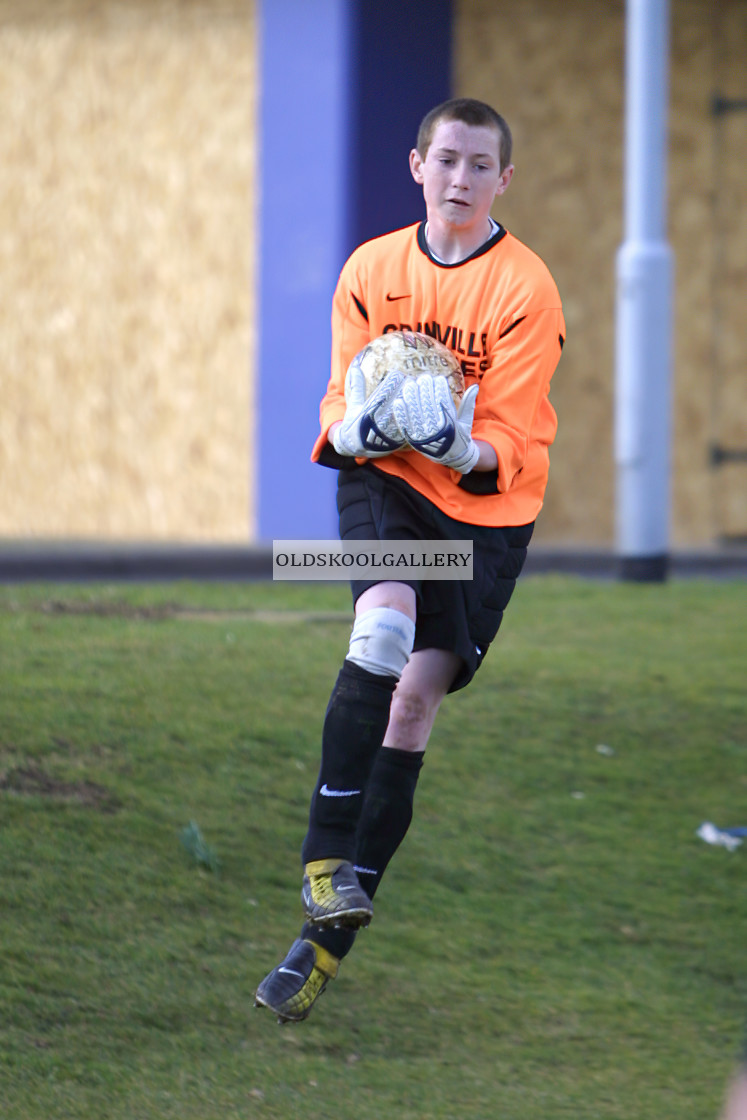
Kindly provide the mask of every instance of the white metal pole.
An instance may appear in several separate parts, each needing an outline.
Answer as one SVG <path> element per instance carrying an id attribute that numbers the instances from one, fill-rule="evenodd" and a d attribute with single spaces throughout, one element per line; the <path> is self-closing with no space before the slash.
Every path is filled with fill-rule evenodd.
<path id="1" fill-rule="evenodd" d="M 623 579 L 662 580 L 667 577 L 670 507 L 670 442 L 673 255 L 666 239 L 667 187 L 666 179 L 669 30 L 669 0 L 626 0 L 625 238 L 617 254 L 616 374 L 615 399 L 616 519 L 617 545 Z"/>

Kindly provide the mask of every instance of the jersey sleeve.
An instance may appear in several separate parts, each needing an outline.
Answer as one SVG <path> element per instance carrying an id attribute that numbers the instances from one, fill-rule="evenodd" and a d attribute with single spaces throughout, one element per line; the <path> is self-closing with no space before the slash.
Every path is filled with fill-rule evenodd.
<path id="1" fill-rule="evenodd" d="M 356 268 L 354 256 L 347 262 L 342 271 L 335 290 L 332 307 L 332 327 L 331 370 L 326 392 L 320 404 L 320 433 L 312 449 L 311 461 L 318 461 L 327 441 L 329 429 L 333 423 L 343 419 L 346 409 L 344 390 L 346 372 L 351 361 L 370 339 L 364 279 Z"/>
<path id="2" fill-rule="evenodd" d="M 550 381 L 559 360 L 565 334 L 562 312 L 559 306 L 529 312 L 517 318 L 504 328 L 493 348 L 490 365 L 480 383 L 472 432 L 474 438 L 489 443 L 495 450 L 498 462 L 497 490 L 506 492 L 524 467 L 530 446 L 537 442 L 548 445 L 553 441 L 557 426 L 555 413 L 548 400 Z"/>

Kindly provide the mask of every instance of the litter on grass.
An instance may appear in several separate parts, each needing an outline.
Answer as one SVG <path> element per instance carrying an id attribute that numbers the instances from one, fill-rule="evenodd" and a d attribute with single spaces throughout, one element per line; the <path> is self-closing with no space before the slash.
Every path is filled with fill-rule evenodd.
<path id="1" fill-rule="evenodd" d="M 696 835 L 709 844 L 723 847 L 732 851 L 741 845 L 743 836 L 747 836 L 747 828 L 734 828 L 720 829 L 711 822 L 703 822 L 697 830 Z"/>

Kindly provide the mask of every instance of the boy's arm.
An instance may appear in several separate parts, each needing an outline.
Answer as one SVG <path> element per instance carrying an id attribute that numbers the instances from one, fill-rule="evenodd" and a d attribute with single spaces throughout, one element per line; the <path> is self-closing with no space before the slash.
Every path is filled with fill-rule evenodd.
<path id="1" fill-rule="evenodd" d="M 550 381 L 559 360 L 565 332 L 563 317 L 559 306 L 529 313 L 504 330 L 491 355 L 491 364 L 480 383 L 472 435 L 482 452 L 475 470 L 484 472 L 497 469 L 496 490 L 505 492 L 523 467 L 531 442 L 551 443 L 558 425 L 548 398 Z M 485 443 L 492 448 L 496 459 L 491 469 L 488 465 L 490 456 L 482 447 Z"/>
<path id="2" fill-rule="evenodd" d="M 479 439 L 474 439 L 479 452 L 479 456 L 472 470 L 479 472 L 487 472 L 496 470 L 498 465 L 498 459 L 494 448 L 491 444 Z"/>
<path id="3" fill-rule="evenodd" d="M 327 462 L 330 454 L 341 460 L 331 448 L 332 426 L 342 422 L 346 409 L 344 390 L 346 372 L 352 359 L 370 340 L 364 288 L 350 260 L 342 270 L 334 295 L 332 309 L 332 323 L 331 370 L 326 392 L 320 404 L 320 432 L 314 444 L 311 455 L 312 461 L 319 461 L 324 451 L 323 461 Z"/>

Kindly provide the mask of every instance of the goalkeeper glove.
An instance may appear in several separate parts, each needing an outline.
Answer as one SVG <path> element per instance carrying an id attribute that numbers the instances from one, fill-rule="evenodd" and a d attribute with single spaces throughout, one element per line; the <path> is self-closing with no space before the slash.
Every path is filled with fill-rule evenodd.
<path id="1" fill-rule="evenodd" d="M 347 371 L 345 383 L 346 412 L 341 424 L 333 434 L 332 441 L 335 450 L 342 455 L 360 457 L 380 457 L 403 448 L 406 442 L 395 421 L 392 409 L 392 400 L 398 394 L 405 375 L 396 371 L 387 374 L 367 399 L 364 374 L 353 364 Z"/>
<path id="2" fill-rule="evenodd" d="M 464 474 L 473 469 L 479 457 L 479 450 L 471 435 L 478 386 L 474 385 L 467 389 L 457 410 L 451 396 L 446 378 L 441 376 L 422 375 L 418 378 L 406 380 L 393 404 L 394 415 L 399 429 L 409 445 L 431 460 Z"/>

